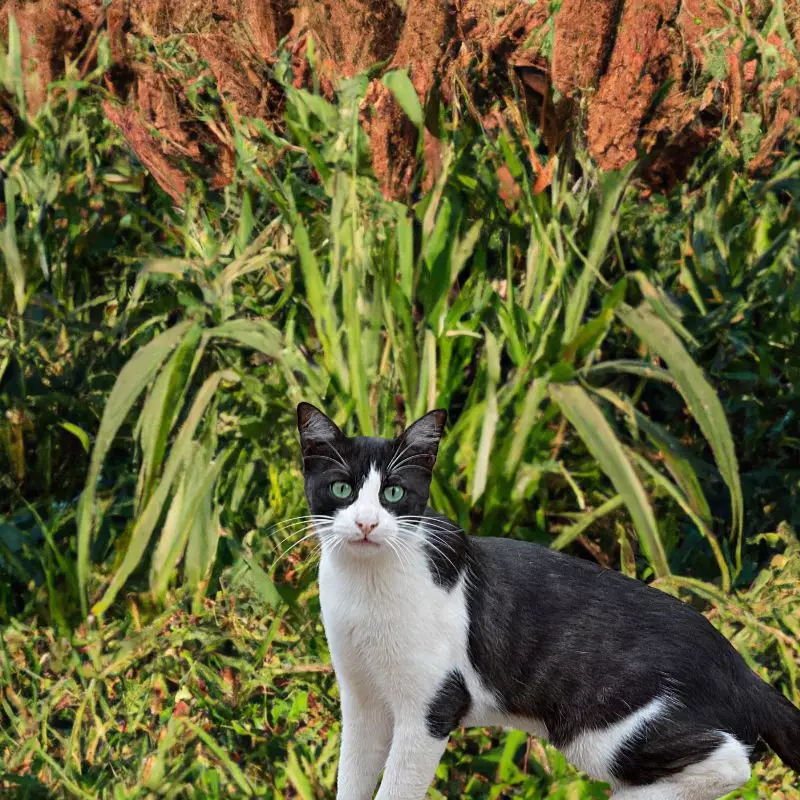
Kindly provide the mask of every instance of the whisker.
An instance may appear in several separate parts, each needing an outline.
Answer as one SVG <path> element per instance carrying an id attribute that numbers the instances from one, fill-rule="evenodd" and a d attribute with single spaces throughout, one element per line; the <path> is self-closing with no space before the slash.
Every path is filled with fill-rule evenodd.
<path id="1" fill-rule="evenodd" d="M 393 466 L 401 456 L 411 448 L 412 444 L 408 443 L 405 447 L 400 450 L 393 456 L 388 465 L 386 471 L 389 472 Z"/>
<path id="2" fill-rule="evenodd" d="M 452 548 L 450 542 L 441 534 L 452 533 L 453 531 L 446 529 L 440 529 L 419 525 L 411 525 L 400 523 L 402 527 L 412 533 L 416 533 L 422 531 L 429 533 L 434 536 L 440 541 L 445 542 Z"/>
<path id="3" fill-rule="evenodd" d="M 280 562 L 286 555 L 305 541 L 317 535 L 319 531 L 315 530 L 305 535 L 277 557 L 273 563 L 276 564 Z"/>
<path id="4" fill-rule="evenodd" d="M 391 472 L 398 472 L 409 468 L 408 465 L 416 459 L 423 458 L 430 458 L 429 454 L 420 453 L 408 457 L 391 467 Z M 427 467 L 423 467 L 420 465 L 413 465 L 422 468 L 427 469 Z M 387 474 L 390 470 L 387 467 Z"/>
<path id="5" fill-rule="evenodd" d="M 413 530 L 404 529 L 412 537 L 435 541 L 448 549 L 454 553 L 458 552 L 456 548 L 451 541 L 440 532 L 435 531 L 428 529 L 421 531 L 418 529 L 411 529 Z"/>
<path id="6" fill-rule="evenodd" d="M 262 531 L 262 535 L 268 535 L 274 531 L 277 531 L 306 522 L 332 519 L 332 517 L 324 515 L 305 515 L 291 518 L 277 522 Z"/>
<path id="7" fill-rule="evenodd" d="M 417 526 L 423 526 L 427 529 L 434 530 L 445 533 L 464 533 L 461 528 L 452 524 L 448 525 L 441 521 L 425 517 L 420 517 L 416 519 L 409 517 L 400 517 L 397 521 Z"/>
<path id="8" fill-rule="evenodd" d="M 462 528 L 448 519 L 444 518 L 432 517 L 433 516 L 422 514 L 424 515 L 403 515 L 397 518 L 403 520 L 415 520 L 444 525 L 446 524 L 452 527 L 453 530 L 462 530 Z"/>
<path id="9" fill-rule="evenodd" d="M 323 528 L 332 524 L 332 518 L 327 520 L 306 522 L 298 526 L 281 539 L 277 544 L 280 545 L 297 535 L 302 534 L 309 530 L 315 529 L 319 526 Z M 285 530 L 281 532 L 286 532 Z"/>
<path id="10" fill-rule="evenodd" d="M 349 471 L 347 464 L 341 454 L 331 442 L 327 441 L 326 443 L 331 449 L 337 457 L 339 461 L 344 468 Z"/>
<path id="11" fill-rule="evenodd" d="M 387 538 L 386 543 L 397 557 L 403 569 L 405 575 L 407 578 L 407 572 L 406 565 L 400 554 L 399 549 L 395 547 L 391 540 Z"/>
<path id="12" fill-rule="evenodd" d="M 332 458 L 329 456 L 321 454 L 310 454 L 302 457 L 304 462 L 308 459 L 312 459 L 314 458 L 327 460 L 337 465 L 338 466 L 342 465 L 346 466 L 342 460 Z"/>
<path id="13" fill-rule="evenodd" d="M 455 549 L 447 542 L 441 540 L 437 537 L 434 536 L 433 540 L 430 538 L 421 534 L 417 531 L 409 531 L 405 531 L 411 536 L 429 545 L 433 550 L 444 558 L 452 567 L 457 572 L 459 571 L 455 564 L 442 549 L 439 545 L 446 545 L 455 553 Z"/>

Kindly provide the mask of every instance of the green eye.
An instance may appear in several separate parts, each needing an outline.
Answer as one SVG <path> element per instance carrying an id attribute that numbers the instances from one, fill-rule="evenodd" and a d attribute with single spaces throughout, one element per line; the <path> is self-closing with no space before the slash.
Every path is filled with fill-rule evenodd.
<path id="1" fill-rule="evenodd" d="M 339 499 L 347 499 L 352 494 L 353 488 L 349 483 L 342 481 L 338 481 L 331 484 L 331 491 L 334 496 Z"/>
<path id="2" fill-rule="evenodd" d="M 383 492 L 384 498 L 391 503 L 397 503 L 404 497 L 405 491 L 402 487 L 394 485 L 385 488 Z"/>

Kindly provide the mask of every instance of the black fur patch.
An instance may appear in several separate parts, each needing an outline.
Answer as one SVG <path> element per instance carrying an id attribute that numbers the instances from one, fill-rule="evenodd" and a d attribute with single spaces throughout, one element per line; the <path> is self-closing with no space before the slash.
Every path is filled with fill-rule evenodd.
<path id="1" fill-rule="evenodd" d="M 462 673 L 455 669 L 447 676 L 429 705 L 426 720 L 427 729 L 431 736 L 438 739 L 443 739 L 448 737 L 453 729 L 457 728 L 468 712 L 471 704 L 471 698 Z"/>
<path id="2" fill-rule="evenodd" d="M 690 718 L 681 719 L 672 716 L 652 722 L 642 734 L 625 744 L 617 755 L 611 769 L 612 774 L 619 780 L 629 785 L 644 786 L 668 777 L 707 758 L 726 740 L 718 730 L 699 730 L 696 722 Z"/>
<path id="3" fill-rule="evenodd" d="M 435 584 L 450 591 L 457 584 L 459 579 L 466 569 L 468 548 L 468 542 L 466 534 L 447 518 L 428 508 L 424 516 L 429 522 L 423 521 L 422 528 L 427 528 L 428 532 L 425 549 L 427 554 L 430 572 Z"/>

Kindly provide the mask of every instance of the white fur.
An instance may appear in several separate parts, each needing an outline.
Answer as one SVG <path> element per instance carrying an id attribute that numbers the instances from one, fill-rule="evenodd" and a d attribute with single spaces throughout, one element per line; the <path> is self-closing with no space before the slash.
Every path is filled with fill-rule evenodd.
<path id="1" fill-rule="evenodd" d="M 645 730 L 648 723 L 661 716 L 668 705 L 663 698 L 658 697 L 621 720 L 601 729 L 584 731 L 563 748 L 564 755 L 582 770 L 593 777 L 613 783 L 613 777 L 609 768 L 622 745 Z"/>
<path id="2" fill-rule="evenodd" d="M 474 670 L 468 656 L 468 617 L 465 579 L 449 592 L 433 582 L 420 534 L 405 530 L 380 502 L 381 476 L 373 467 L 353 503 L 336 513 L 331 527 L 320 531 L 323 545 L 319 579 L 323 620 L 342 699 L 343 728 L 337 800 L 370 800 L 382 769 L 386 767 L 377 800 L 423 800 L 447 742 L 433 738 L 426 727 L 427 710 L 439 686 L 454 669 L 462 671 L 472 700 L 464 725 L 517 727 L 540 737 L 548 734 L 540 720 L 507 716 Z M 728 741 L 705 761 L 686 770 L 666 784 L 641 789 L 623 788 L 613 797 L 630 800 L 709 800 L 743 783 L 750 772 L 742 746 L 730 736 Z M 620 746 L 669 708 L 666 699 L 658 698 L 621 721 L 600 730 L 585 731 L 564 748 L 565 755 L 580 768 L 598 778 L 610 779 L 609 765 Z M 358 523 L 377 524 L 368 536 L 372 544 L 365 545 Z"/>

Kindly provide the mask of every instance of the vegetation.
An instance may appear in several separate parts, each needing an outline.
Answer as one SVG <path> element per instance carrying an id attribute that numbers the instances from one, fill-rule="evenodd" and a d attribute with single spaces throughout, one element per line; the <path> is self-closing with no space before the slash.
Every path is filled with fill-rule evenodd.
<path id="1" fill-rule="evenodd" d="M 0 308 L 0 788 L 5 796 L 324 798 L 334 786 L 338 733 L 336 692 L 318 614 L 314 543 L 299 541 L 304 504 L 293 410 L 300 398 L 319 404 L 347 430 L 386 435 L 433 406 L 448 406 L 451 417 L 432 492 L 432 504 L 470 530 L 539 541 L 652 582 L 705 610 L 759 672 L 800 702 L 800 499 L 798 381 L 800 374 L 800 146 L 790 132 L 767 170 L 746 169 L 771 133 L 754 118 L 704 151 L 682 182 L 660 195 L 642 180 L 647 162 L 601 173 L 575 140 L 550 155 L 540 132 L 511 95 L 481 108 L 461 84 L 449 105 L 422 104 L 406 72 L 392 69 L 381 80 L 417 131 L 436 129 L 442 158 L 437 174 L 413 173 L 404 200 L 386 199 L 375 176 L 359 110 L 370 83 L 363 74 L 340 82 L 331 98 L 319 90 L 313 46 L 307 52 L 308 82 L 297 81 L 295 57 L 286 52 L 270 69 L 286 103 L 280 127 L 234 113 L 196 59 L 180 45 L 154 54 L 180 76 L 194 115 L 229 130 L 234 159 L 230 183 L 214 189 L 186 173 L 187 194 L 179 207 L 142 165 L 104 109 L 110 49 L 100 37 L 92 68 L 72 62 L 35 113 L 28 111 L 18 30 L 12 21 L 0 63 L 1 101 L 13 111 L 14 143 L 2 157 Z M 577 774 L 554 749 L 517 732 L 468 731 L 453 737 L 433 797 L 604 798 L 607 789 Z M 797 778 L 771 756 L 737 798 L 798 797 Z M 766 61 L 779 56 L 756 34 L 747 44 Z M 538 161 L 546 162 L 552 183 L 541 185 Z"/>

